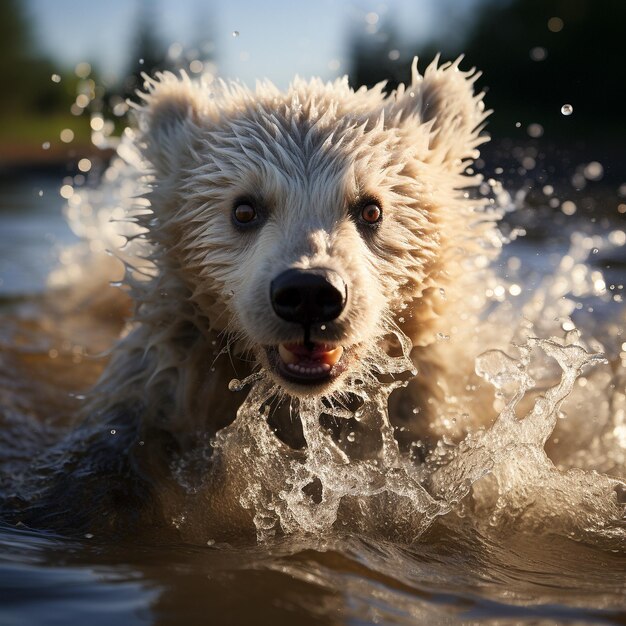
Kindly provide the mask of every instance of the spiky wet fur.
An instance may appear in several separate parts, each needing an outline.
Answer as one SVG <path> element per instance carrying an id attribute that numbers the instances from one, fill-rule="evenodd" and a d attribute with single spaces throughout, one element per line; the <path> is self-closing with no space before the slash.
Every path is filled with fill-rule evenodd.
<path id="1" fill-rule="evenodd" d="M 266 364 L 262 345 L 301 339 L 299 328 L 286 328 L 270 309 L 269 280 L 288 267 L 328 267 L 349 279 L 350 301 L 345 313 L 327 329 L 325 337 L 351 347 L 359 355 L 351 363 L 354 372 L 368 367 L 368 346 L 378 345 L 391 329 L 399 328 L 413 343 L 412 357 L 419 373 L 391 410 L 420 407 L 420 422 L 429 421 L 429 399 L 442 393 L 442 382 L 454 365 L 441 357 L 437 333 L 446 333 L 472 306 L 480 259 L 493 249 L 493 220 L 482 201 L 470 199 L 468 190 L 481 180 L 466 171 L 486 138 L 481 132 L 488 113 L 472 88 L 478 73 L 459 70 L 460 59 L 453 63 L 432 63 L 421 77 L 414 61 L 410 85 L 385 96 L 384 85 L 353 91 L 344 78 L 331 83 L 296 79 L 284 93 L 265 81 L 252 90 L 237 83 L 193 81 L 166 73 L 149 80 L 138 111 L 139 133 L 136 143 L 145 158 L 149 208 L 136 217 L 143 231 L 145 256 L 154 269 L 149 279 L 136 280 L 130 271 L 126 279 L 135 302 L 134 329 L 121 341 L 91 400 L 101 412 L 114 405 L 142 403 L 145 421 L 166 429 L 181 441 L 200 432 L 211 434 L 234 419 L 242 394 L 228 392 L 228 382 Z M 242 233 L 233 227 L 230 214 L 236 198 L 258 198 L 267 212 L 267 222 L 258 230 Z M 366 195 L 378 199 L 385 213 L 381 228 L 371 236 L 360 231 L 346 208 Z M 324 394 L 341 394 L 341 379 Z"/>

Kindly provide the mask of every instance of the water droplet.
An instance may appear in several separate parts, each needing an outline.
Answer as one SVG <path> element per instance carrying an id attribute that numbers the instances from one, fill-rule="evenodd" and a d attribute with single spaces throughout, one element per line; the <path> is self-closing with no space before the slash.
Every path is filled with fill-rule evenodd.
<path id="1" fill-rule="evenodd" d="M 552 17 L 547 21 L 547 26 L 550 31 L 554 33 L 560 32 L 564 26 L 564 21 L 559 17 Z"/>
<path id="2" fill-rule="evenodd" d="M 86 62 L 81 62 L 76 65 L 75 69 L 75 73 L 79 78 L 86 79 L 90 74 L 92 69 L 90 64 Z"/>
<path id="3" fill-rule="evenodd" d="M 325 331 L 327 328 L 328 327 L 324 324 L 323 323 L 320 327 L 320 330 Z"/>
<path id="4" fill-rule="evenodd" d="M 170 45 L 168 49 L 168 54 L 169 58 L 173 59 L 177 59 L 182 54 L 183 50 L 183 48 L 181 44 L 177 42 L 175 42 Z"/>
<path id="5" fill-rule="evenodd" d="M 117 431 L 115 430 L 117 429 L 111 429 L 110 432 L 111 435 L 115 435 Z"/>
<path id="6" fill-rule="evenodd" d="M 212 546 L 216 543 L 214 539 L 208 539 L 206 543 L 207 546 Z"/>
<path id="7" fill-rule="evenodd" d="M 42 145 L 42 149 L 47 150 L 50 148 L 50 142 L 44 142 Z"/>
<path id="8" fill-rule="evenodd" d="M 87 533 L 83 536 L 87 539 L 90 539 L 94 537 L 95 536 L 91 533 Z"/>
<path id="9" fill-rule="evenodd" d="M 91 169 L 92 165 L 92 164 L 90 160 L 86 158 L 83 158 L 79 160 L 78 165 L 78 169 L 82 172 L 87 172 Z"/>
<path id="10" fill-rule="evenodd" d="M 587 180 L 596 181 L 602 179 L 604 173 L 604 169 L 601 163 L 596 161 L 592 161 L 586 165 L 583 172 L 584 176 Z"/>
<path id="11" fill-rule="evenodd" d="M 73 141 L 74 137 L 74 133 L 71 129 L 68 128 L 64 129 L 60 132 L 60 137 L 61 141 L 65 143 L 69 143 Z"/>
<path id="12" fill-rule="evenodd" d="M 142 65 L 144 64 L 144 59 L 142 58 L 139 59 L 139 64 Z"/>
<path id="13" fill-rule="evenodd" d="M 570 116 L 573 112 L 573 106 L 570 104 L 563 104 L 561 108 L 561 113 L 565 116 Z"/>
<path id="14" fill-rule="evenodd" d="M 235 30 L 232 33 L 232 37 L 235 38 L 239 37 L 240 34 L 239 31 Z"/>
<path id="15" fill-rule="evenodd" d="M 609 233 L 608 239 L 611 244 L 617 246 L 622 246 L 626 244 L 626 233 L 622 230 L 614 230 Z"/>
<path id="16" fill-rule="evenodd" d="M 202 72 L 204 68 L 204 65 L 201 60 L 195 59 L 190 62 L 189 67 L 190 71 L 197 74 Z"/>
<path id="17" fill-rule="evenodd" d="M 44 193 L 43 190 L 39 190 L 38 194 L 40 198 L 41 197 L 45 194 Z"/>
<path id="18" fill-rule="evenodd" d="M 78 109 L 75 114 L 80 114 L 84 108 L 85 108 L 89 105 L 90 99 L 87 94 L 79 94 L 76 98 L 75 104 Z"/>
<path id="19" fill-rule="evenodd" d="M 243 388 L 243 385 L 241 380 L 235 378 L 230 381 L 228 385 L 229 390 L 234 392 L 239 391 Z"/>
<path id="20" fill-rule="evenodd" d="M 92 130 L 98 132 L 103 130 L 105 123 L 104 124 L 104 119 L 99 115 L 93 115 L 90 121 L 90 125 Z"/>
<path id="21" fill-rule="evenodd" d="M 52 74 L 51 77 L 52 82 L 56 83 L 60 83 L 61 81 L 61 76 L 58 74 Z"/>
<path id="22" fill-rule="evenodd" d="M 530 388 L 535 383 L 532 379 L 526 372 L 519 362 L 500 350 L 489 350 L 476 357 L 475 362 L 475 370 L 476 374 L 486 380 L 499 390 L 510 384 L 514 383 L 526 389 Z"/>
<path id="23" fill-rule="evenodd" d="M 576 212 L 577 208 L 575 203 L 571 201 L 567 201 L 563 202 L 561 206 L 561 211 L 566 215 L 572 215 Z"/>
<path id="24" fill-rule="evenodd" d="M 538 46 L 531 49 L 530 52 L 530 57 L 533 61 L 537 61 L 537 62 L 545 60 L 547 56 L 547 52 L 546 48 Z"/>

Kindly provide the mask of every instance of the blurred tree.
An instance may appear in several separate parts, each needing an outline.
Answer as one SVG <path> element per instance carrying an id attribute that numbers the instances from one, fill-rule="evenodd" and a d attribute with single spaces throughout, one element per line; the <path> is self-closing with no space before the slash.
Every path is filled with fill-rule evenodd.
<path id="1" fill-rule="evenodd" d="M 386 80 L 389 88 L 395 88 L 398 83 L 406 80 L 407 70 L 411 63 L 405 59 L 396 58 L 396 53 L 403 49 L 392 21 L 386 20 L 376 31 L 365 34 L 353 34 L 351 43 L 352 47 L 351 55 L 352 59 L 350 79 L 354 85 L 365 85 L 369 87 Z"/>
<path id="2" fill-rule="evenodd" d="M 185 59 L 192 74 L 204 71 L 215 70 L 214 62 L 216 57 L 215 30 L 214 26 L 215 22 L 212 2 L 206 2 L 196 7 L 196 13 L 193 20 L 193 32 L 189 41 L 188 48 Z M 200 61 L 199 65 L 196 64 L 197 72 L 192 64 L 194 60 Z"/>
<path id="3" fill-rule="evenodd" d="M 626 3 L 622 0 L 515 0 L 511 2 L 488 0 L 482 7 L 465 43 L 468 62 L 484 71 L 483 84 L 489 87 L 489 106 L 496 110 L 492 127 L 499 129 L 519 118 L 522 122 L 535 121 L 565 135 L 571 126 L 561 112 L 562 105 L 567 103 L 573 106 L 578 132 L 584 127 L 588 131 L 618 129 L 625 138 L 623 86 L 625 80 L 624 27 L 626 20 Z"/>
<path id="4" fill-rule="evenodd" d="M 11 88 L 4 88 L 0 104 L 0 113 L 4 118 L 16 115 L 47 112 L 64 106 L 68 100 L 66 93 L 50 80 L 55 67 L 39 53 L 34 44 L 29 22 L 23 10 L 23 4 L 18 0 L 1 0 L 0 5 L 0 73 L 5 84 Z"/>
<path id="5" fill-rule="evenodd" d="M 626 3 L 622 0 L 482 0 L 467 23 L 462 24 L 452 15 L 453 5 L 445 3 L 451 16 L 440 36 L 428 42 L 413 42 L 396 62 L 389 59 L 390 46 L 376 47 L 369 35 L 353 38 L 351 79 L 354 85 L 371 84 L 388 77 L 390 88 L 407 79 L 411 56 L 418 54 L 422 70 L 438 50 L 444 59 L 452 59 L 462 52 L 467 55 L 463 67 L 476 66 L 484 73 L 478 87 L 488 88 L 487 105 L 496 111 L 489 124 L 493 135 L 508 133 L 518 119 L 525 126 L 531 122 L 538 122 L 555 135 L 566 136 L 572 129 L 571 120 L 560 112 L 564 104 L 572 105 L 577 134 L 593 133 L 625 139 L 623 87 L 625 81 L 623 32 L 626 21 Z M 449 30 L 466 28 L 464 33 Z"/>
<path id="6" fill-rule="evenodd" d="M 157 71 L 169 69 L 167 49 L 159 35 L 156 17 L 157 9 L 154 1 L 146 0 L 141 0 L 139 7 L 134 43 L 131 47 L 131 53 L 128 71 L 123 83 L 122 90 L 127 97 L 135 98 L 135 91 L 143 85 L 142 73 L 153 74 Z"/>
<path id="7" fill-rule="evenodd" d="M 187 50 L 181 44 L 175 43 L 169 46 L 165 44 L 159 32 L 159 14 L 158 3 L 154 0 L 139 0 L 135 31 L 126 72 L 119 83 L 105 85 L 102 98 L 102 108 L 106 117 L 118 120 L 117 131 L 121 130 L 127 121 L 125 114 L 128 107 L 124 104 L 127 99 L 137 102 L 137 90 L 142 90 L 144 82 L 142 74 L 154 75 L 158 71 L 177 71 L 183 69 L 193 75 L 211 69 L 215 51 L 212 35 L 211 3 L 206 0 L 204 4 L 197 6 L 193 24 L 194 34 L 190 41 L 190 46 Z"/>
<path id="8" fill-rule="evenodd" d="M 12 85 L 20 83 L 21 65 L 24 61 L 25 54 L 30 38 L 29 28 L 20 6 L 19 0 L 4 0 L 0 5 L 0 71 L 6 84 Z M 1 105 L 4 109 L 15 97 L 11 90 L 6 90 L 1 101 Z"/>

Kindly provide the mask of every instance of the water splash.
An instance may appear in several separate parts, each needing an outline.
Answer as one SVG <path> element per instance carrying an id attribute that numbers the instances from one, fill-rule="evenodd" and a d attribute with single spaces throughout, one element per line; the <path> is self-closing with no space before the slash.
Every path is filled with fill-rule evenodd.
<path id="1" fill-rule="evenodd" d="M 606 238 L 573 232 L 569 249 L 531 291 L 511 288 L 529 283 L 524 262 L 508 263 L 508 280 L 493 274 L 486 283 L 487 302 L 482 320 L 439 345 L 448 350 L 479 348 L 475 364 L 476 375 L 495 389 L 496 418 L 490 427 L 486 405 L 458 445 L 443 438 L 420 464 L 400 453 L 386 406 L 391 392 L 404 382 L 350 381 L 348 390 L 363 399 L 359 417 L 366 430 L 377 435 L 379 444 L 366 457 L 354 455 L 363 433 L 348 430 L 345 441 L 339 441 L 321 427 L 320 418 L 329 408 L 323 400 L 309 399 L 292 407 L 302 420 L 306 449 L 294 452 L 278 440 L 268 423 L 268 401 L 277 391 L 270 381 L 259 374 L 233 425 L 218 436 L 215 454 L 227 459 L 244 451 L 254 461 L 240 503 L 252 512 L 259 539 L 265 540 L 279 533 L 311 532 L 319 536 L 330 529 L 354 528 L 367 533 L 382 531 L 385 536 L 393 535 L 392 526 L 403 526 L 402 540 L 415 541 L 438 519 L 456 517 L 488 534 L 524 530 L 553 533 L 622 550 L 626 545 L 623 468 L 626 457 L 626 397 L 623 392 L 626 370 L 612 346 L 620 344 L 620 323 L 604 324 L 604 336 L 594 324 L 594 336 L 578 330 L 581 302 L 593 299 L 611 303 L 611 293 L 620 287 L 587 262 L 595 249 L 606 255 L 625 238 L 611 234 Z M 369 360 L 382 372 L 404 373 L 412 367 L 408 357 L 411 347 L 405 337 L 398 337 L 403 354 L 393 358 L 379 350 Z M 457 410 L 458 398 L 446 398 L 440 411 Z M 477 394 L 478 385 L 468 384 L 468 399 Z M 337 410 L 338 419 L 351 418 L 350 413 Z"/>
<path id="2" fill-rule="evenodd" d="M 387 404 L 390 393 L 404 382 L 369 384 L 352 379 L 347 390 L 364 400 L 357 417 L 368 433 L 377 433 L 378 445 L 365 459 L 354 454 L 354 449 L 339 442 L 319 425 L 321 416 L 333 410 L 340 420 L 353 416 L 345 408 L 329 406 L 322 398 L 307 398 L 296 403 L 307 447 L 294 452 L 279 440 L 267 422 L 270 400 L 278 390 L 262 373 L 233 385 L 238 391 L 246 384 L 253 385 L 234 424 L 218 434 L 214 452 L 223 462 L 230 462 L 244 451 L 249 462 L 246 485 L 239 501 L 251 511 L 259 540 L 267 540 L 279 533 L 312 533 L 316 535 L 355 523 L 355 517 L 361 516 L 360 529 L 371 532 L 401 515 L 410 530 L 409 540 L 415 541 L 438 519 L 466 503 L 470 491 L 476 490 L 476 505 L 490 511 L 474 521 L 500 519 L 506 513 L 510 517 L 520 513 L 519 501 L 545 493 L 552 493 L 541 516 L 529 515 L 525 523 L 539 524 L 539 518 L 565 516 L 569 535 L 583 537 L 593 531 L 607 539 L 626 540 L 618 521 L 622 513 L 614 495 L 621 481 L 578 471 L 561 473 L 546 456 L 544 447 L 557 422 L 561 406 L 586 368 L 607 362 L 603 355 L 587 351 L 582 345 L 554 338 L 547 340 L 532 338 L 518 348 L 518 359 L 498 350 L 487 351 L 476 360 L 477 373 L 500 391 L 507 390 L 509 398 L 492 427 L 469 434 L 458 446 L 438 446 L 421 466 L 400 452 L 389 418 Z M 530 373 L 533 354 L 556 361 L 562 374 L 556 384 L 540 392 L 522 419 L 515 414 L 537 383 Z M 396 358 L 377 350 L 374 360 L 380 371 L 397 374 L 411 370 L 408 339 L 400 337 L 403 353 Z M 486 477 L 497 482 L 499 489 L 487 489 L 481 481 Z M 579 503 L 574 516 L 571 506 L 563 506 L 566 500 Z M 613 519 L 617 525 L 607 531 L 606 519 Z M 359 443 L 352 431 L 347 441 Z M 594 516 L 604 524 L 593 524 L 589 519 Z M 587 516 L 581 514 L 584 508 L 593 513 Z M 381 512 L 381 498 L 386 505 Z"/>
<path id="3" fill-rule="evenodd" d="M 383 493 L 410 500 L 413 511 L 420 514 L 424 522 L 413 530 L 419 535 L 435 516 L 442 513 L 447 504 L 435 501 L 420 483 L 423 477 L 407 456 L 401 455 L 387 411 L 388 397 L 394 389 L 407 384 L 401 380 L 383 383 L 354 376 L 348 381 L 343 395 L 353 394 L 362 402 L 356 411 L 349 410 L 339 402 L 317 397 L 292 400 L 292 409 L 298 412 L 307 448 L 302 451 L 291 450 L 276 437 L 267 422 L 269 410 L 268 401 L 279 391 L 273 382 L 261 372 L 243 381 L 232 381 L 230 389 L 241 390 L 245 384 L 252 383 L 252 389 L 239 411 L 235 423 L 218 434 L 215 444 L 216 455 L 226 458 L 245 452 L 252 465 L 248 470 L 249 481 L 241 497 L 241 504 L 252 512 L 259 539 L 268 539 L 280 531 L 285 533 L 302 532 L 321 533 L 331 528 L 342 515 L 340 508 L 348 501 L 356 498 L 359 505 L 366 504 L 365 500 Z M 348 433 L 343 446 L 319 424 L 323 414 L 341 419 L 356 418 L 366 432 L 377 437 L 375 451 L 367 459 L 356 459 L 349 448 L 358 438 L 353 431 Z M 407 338 L 397 333 L 403 353 L 395 358 L 376 348 L 370 356 L 377 372 L 395 375 L 416 372 L 409 357 L 410 344 Z"/>

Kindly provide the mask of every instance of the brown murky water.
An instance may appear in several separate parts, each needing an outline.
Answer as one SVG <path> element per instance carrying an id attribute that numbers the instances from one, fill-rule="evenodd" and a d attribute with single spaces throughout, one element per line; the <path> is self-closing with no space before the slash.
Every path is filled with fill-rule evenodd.
<path id="1" fill-rule="evenodd" d="M 259 537 L 224 544 L 205 536 L 183 541 L 174 520 L 169 528 L 121 538 L 86 532 L 79 536 L 28 528 L 13 513 L 35 502 L 56 471 L 39 460 L 72 431 L 84 391 L 96 380 L 107 358 L 103 353 L 121 329 L 122 309 L 65 291 L 43 305 L 39 293 L 48 262 L 39 262 L 30 282 L 15 280 L 15 269 L 6 269 L 0 333 L 0 498 L 6 517 L 0 529 L 0 624 L 260 624 L 398 624 L 485 623 L 491 624 L 626 623 L 626 522 L 624 518 L 626 435 L 623 303 L 611 296 L 623 292 L 623 224 L 610 222 L 599 235 L 575 235 L 572 247 L 544 243 L 539 261 L 536 242 L 521 240 L 510 245 L 501 262 L 501 274 L 510 274 L 508 292 L 485 316 L 486 328 L 533 317 L 533 332 L 542 337 L 542 319 L 562 318 L 564 301 L 573 303 L 572 316 L 582 333 L 596 337 L 583 345 L 588 353 L 604 351 L 609 360 L 577 372 L 574 353 L 563 346 L 578 345 L 562 323 L 563 347 L 539 344 L 531 366 L 511 348 L 513 370 L 508 369 L 495 336 L 486 332 L 483 347 L 490 355 L 481 361 L 484 377 L 501 391 L 500 419 L 491 429 L 458 446 L 442 445 L 437 469 L 402 465 L 402 472 L 380 474 L 386 485 L 368 512 L 377 524 L 348 532 L 332 515 L 330 500 L 304 506 L 288 497 L 275 507 L 275 525 L 288 533 L 259 532 Z M 519 370 L 551 381 L 552 388 L 569 396 L 564 405 L 527 408 L 522 420 L 507 421 L 506 403 L 520 386 Z M 416 511 L 425 500 L 424 484 L 440 507 L 410 540 L 396 529 L 406 527 L 407 499 Z M 330 493 L 341 494 L 344 487 L 334 467 L 311 463 L 307 470 L 318 476 Z M 5 259 L 30 258 L 29 245 L 16 246 L 16 229 L 0 231 Z M 18 232 L 32 232 L 40 204 L 20 215 Z M 541 298 L 527 298 L 523 314 L 512 285 L 530 286 Z M 260 445 L 261 432 L 243 428 L 236 436 Z M 53 202 L 44 212 L 61 233 L 62 221 Z M 363 487 L 358 497 L 364 506 L 375 497 Z M 434 476 L 444 477 L 446 489 L 436 492 Z M 44 249 L 45 239 L 32 241 L 33 250 Z M 225 454 L 232 440 L 217 443 Z M 603 257 L 603 275 L 593 257 Z"/>

